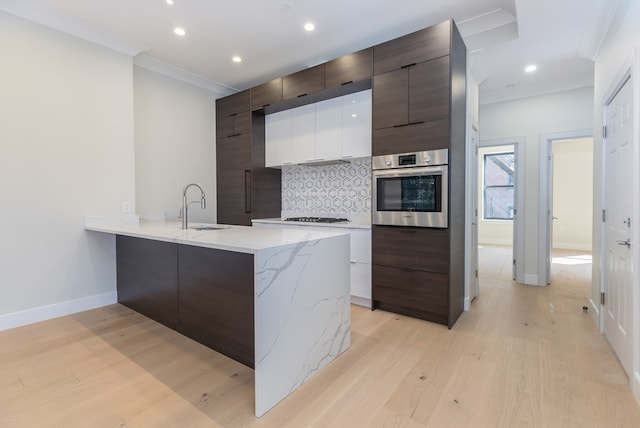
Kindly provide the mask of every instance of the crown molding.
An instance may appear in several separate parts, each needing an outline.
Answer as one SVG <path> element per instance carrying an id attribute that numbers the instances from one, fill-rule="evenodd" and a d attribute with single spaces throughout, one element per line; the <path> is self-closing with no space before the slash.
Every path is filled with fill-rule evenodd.
<path id="1" fill-rule="evenodd" d="M 216 93 L 222 96 L 229 95 L 239 91 L 238 89 L 230 87 L 215 81 L 206 78 L 199 75 L 174 66 L 151 57 L 145 54 L 134 57 L 133 61 L 134 65 L 141 67 L 166 76 Z"/>
<path id="2" fill-rule="evenodd" d="M 48 27 L 53 29 L 91 42 L 127 55 L 133 57 L 147 50 L 148 47 L 138 44 L 109 32 L 91 26 L 78 21 L 51 8 L 26 0 L 0 0 L 0 10 L 19 17 Z"/>

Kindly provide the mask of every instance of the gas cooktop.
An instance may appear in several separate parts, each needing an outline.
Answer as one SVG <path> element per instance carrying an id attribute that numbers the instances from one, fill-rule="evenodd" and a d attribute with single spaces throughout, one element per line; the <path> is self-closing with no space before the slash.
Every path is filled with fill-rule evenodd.
<path id="1" fill-rule="evenodd" d="M 285 221 L 307 222 L 318 223 L 329 223 L 348 222 L 349 220 L 345 218 L 340 218 L 318 217 L 292 217 L 290 218 L 286 218 Z"/>

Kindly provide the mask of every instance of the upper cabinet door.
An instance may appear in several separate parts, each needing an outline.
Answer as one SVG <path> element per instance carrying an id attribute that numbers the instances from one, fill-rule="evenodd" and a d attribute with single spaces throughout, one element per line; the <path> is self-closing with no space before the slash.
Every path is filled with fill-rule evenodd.
<path id="1" fill-rule="evenodd" d="M 429 60 L 450 54 L 451 26 L 451 21 L 449 20 L 444 22 L 392 40 L 381 44 L 374 47 L 374 75 L 397 69 Z"/>
<path id="2" fill-rule="evenodd" d="M 292 137 L 291 118 L 291 109 L 265 116 L 265 166 L 270 167 L 279 166 L 287 164 L 291 164 L 293 160 L 291 146 Z"/>
<path id="3" fill-rule="evenodd" d="M 405 68 L 374 76 L 373 81 L 373 128 L 378 129 L 407 124 L 409 115 L 408 110 L 409 106 L 408 102 L 409 90 L 409 70 Z"/>
<path id="4" fill-rule="evenodd" d="M 249 111 L 250 109 L 250 90 L 245 90 L 216 100 L 216 108 L 218 116 L 228 116 L 239 113 Z"/>
<path id="5" fill-rule="evenodd" d="M 321 90 L 325 88 L 325 64 L 320 64 L 320 65 L 312 67 L 290 75 L 283 77 L 283 98 L 287 99 L 306 96 L 307 95 Z"/>
<path id="6" fill-rule="evenodd" d="M 257 86 L 251 89 L 251 109 L 256 110 L 270 106 L 272 104 L 282 101 L 283 97 L 283 78 L 279 77 L 270 81 Z"/>
<path id="7" fill-rule="evenodd" d="M 372 110 L 372 90 L 366 90 L 341 97 L 342 105 L 342 158 L 353 158 L 371 156 L 371 148 L 372 128 L 371 124 Z"/>
<path id="8" fill-rule="evenodd" d="M 292 136 L 291 151 L 294 162 L 306 162 L 316 160 L 315 145 L 315 103 L 291 109 L 291 128 Z"/>
<path id="9" fill-rule="evenodd" d="M 373 48 L 370 48 L 349 54 L 333 60 L 326 63 L 326 87 L 331 88 L 370 78 L 373 73 Z"/>
<path id="10" fill-rule="evenodd" d="M 316 119 L 315 158 L 319 160 L 337 159 L 342 156 L 342 99 L 339 97 L 323 101 L 315 104 L 316 108 Z"/>
<path id="11" fill-rule="evenodd" d="M 450 56 L 443 57 L 421 63 L 409 68 L 409 123 L 442 119 L 449 117 L 450 81 Z"/>

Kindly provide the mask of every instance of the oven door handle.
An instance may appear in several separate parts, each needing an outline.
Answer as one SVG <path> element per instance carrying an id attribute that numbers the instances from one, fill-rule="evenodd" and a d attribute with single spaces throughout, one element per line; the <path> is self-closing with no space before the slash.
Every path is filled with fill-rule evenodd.
<path id="1" fill-rule="evenodd" d="M 447 166 L 425 166 L 427 167 L 399 168 L 377 170 L 372 171 L 376 177 L 392 177 L 413 176 L 418 174 L 429 173 L 439 173 L 443 174 L 447 172 Z"/>

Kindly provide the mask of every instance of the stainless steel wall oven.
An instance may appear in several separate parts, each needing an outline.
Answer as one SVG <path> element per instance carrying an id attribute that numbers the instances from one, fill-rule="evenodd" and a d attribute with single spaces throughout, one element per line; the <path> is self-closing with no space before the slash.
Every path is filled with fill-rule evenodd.
<path id="1" fill-rule="evenodd" d="M 372 158 L 373 189 L 372 224 L 379 225 L 412 226 L 419 227 L 448 228 L 448 149 L 389 155 L 376 156 Z"/>

